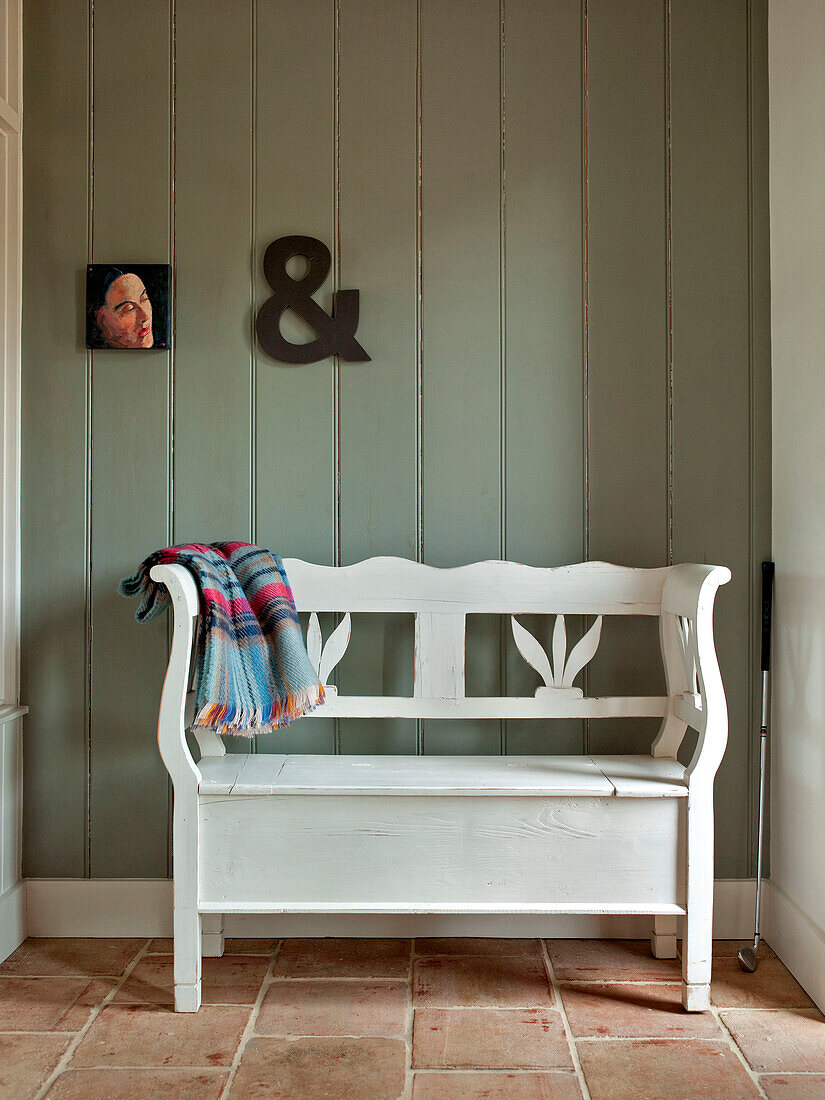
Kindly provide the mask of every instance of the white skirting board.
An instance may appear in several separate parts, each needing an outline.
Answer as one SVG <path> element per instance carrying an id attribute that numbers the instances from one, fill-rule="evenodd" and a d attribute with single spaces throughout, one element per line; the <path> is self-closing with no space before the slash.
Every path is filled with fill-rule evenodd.
<path id="1" fill-rule="evenodd" d="M 20 881 L 13 886 L 0 896 L 0 962 L 9 956 L 27 936 L 26 904 L 27 892 L 25 883 Z"/>
<path id="2" fill-rule="evenodd" d="M 232 937 L 445 937 L 454 936 L 592 938 L 649 938 L 653 918 L 646 916 L 554 915 L 364 914 L 228 914 L 225 919 L 225 935 Z M 27 895 L 28 935 L 38 937 L 169 937 L 172 933 L 172 882 L 159 879 L 30 879 L 26 881 Z M 755 880 L 717 880 L 715 886 L 714 937 L 747 941 L 752 936 Z"/>
<path id="3" fill-rule="evenodd" d="M 763 906 L 762 930 L 766 940 L 821 1010 L 825 1011 L 825 933 L 774 881 L 766 881 L 763 886 Z"/>

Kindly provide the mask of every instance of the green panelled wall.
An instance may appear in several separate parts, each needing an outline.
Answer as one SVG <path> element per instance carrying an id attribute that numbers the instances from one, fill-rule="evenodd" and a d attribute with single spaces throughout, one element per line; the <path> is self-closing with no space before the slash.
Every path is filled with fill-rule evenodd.
<path id="1" fill-rule="evenodd" d="M 375 554 L 396 554 L 443 566 L 499 556 L 543 566 L 595 557 L 637 566 L 691 560 L 728 563 L 735 579 L 718 597 L 717 633 L 731 716 L 730 745 L 717 782 L 717 875 L 742 878 L 753 873 L 755 583 L 770 533 L 767 172 L 766 0 L 209 0 L 145 0 L 135 35 L 132 9 L 110 0 L 29 0 L 25 6 L 23 497 L 25 772 L 25 873 L 31 876 L 154 877 L 168 874 L 171 793 L 153 734 L 169 636 L 163 620 L 139 627 L 115 586 L 153 548 L 174 541 L 251 538 L 287 555 L 341 565 Z M 309 719 L 240 747 L 260 752 L 565 752 L 645 749 L 654 731 L 639 723 L 347 722 Z M 360 338 L 373 361 L 284 366 L 255 346 L 254 312 L 269 294 L 260 263 L 267 244 L 288 232 L 318 236 L 330 246 L 333 267 L 317 297 L 328 310 L 336 288 L 361 289 Z M 148 353 L 88 352 L 83 347 L 83 274 L 87 262 L 171 262 L 174 270 L 174 350 Z M 409 616 L 359 616 L 338 678 L 345 691 L 411 692 L 413 633 Z M 608 620 L 588 688 L 658 691 L 654 623 Z M 468 622 L 467 691 L 530 692 L 536 681 L 515 651 L 506 622 L 474 615 Z M 292 339 L 310 338 L 303 321 L 286 317 Z"/>

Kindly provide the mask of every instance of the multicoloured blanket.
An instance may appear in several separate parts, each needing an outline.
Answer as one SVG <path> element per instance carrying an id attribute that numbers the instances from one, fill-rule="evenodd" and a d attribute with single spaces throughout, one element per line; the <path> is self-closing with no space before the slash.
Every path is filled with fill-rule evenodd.
<path id="1" fill-rule="evenodd" d="M 142 597 L 135 616 L 140 623 L 155 617 L 171 603 L 167 587 L 150 579 L 150 568 L 160 564 L 180 564 L 190 569 L 198 584 L 202 600 L 197 646 L 196 710 L 193 725 L 225 734 L 256 735 L 286 725 L 324 702 L 324 688 L 310 665 L 287 576 L 280 557 L 263 548 L 240 542 L 178 545 L 157 551 L 144 560 L 134 575 L 120 581 L 119 591 L 127 597 Z"/>

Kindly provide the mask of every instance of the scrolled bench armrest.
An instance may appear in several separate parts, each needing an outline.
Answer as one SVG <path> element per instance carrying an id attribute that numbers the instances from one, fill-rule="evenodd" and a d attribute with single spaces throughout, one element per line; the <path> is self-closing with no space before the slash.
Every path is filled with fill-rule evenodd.
<path id="1" fill-rule="evenodd" d="M 679 564 L 671 568 L 663 586 L 661 611 L 669 612 L 695 620 L 702 606 L 706 606 L 711 614 L 716 593 L 720 586 L 729 582 L 731 578 L 731 571 L 727 567 L 701 564 Z"/>
<path id="2" fill-rule="evenodd" d="M 199 598 L 194 578 L 185 567 L 174 564 L 154 566 L 150 572 L 152 580 L 166 585 L 172 601 L 174 628 L 169 660 L 161 698 L 158 722 L 158 744 L 161 756 L 176 790 L 185 785 L 199 785 L 201 774 L 188 748 L 185 732 L 185 711 L 195 619 L 199 612 Z"/>
<path id="3" fill-rule="evenodd" d="M 724 754 L 727 738 L 728 721 L 726 701 L 716 654 L 713 633 L 713 608 L 717 589 L 731 579 L 730 570 L 723 566 L 686 564 L 673 567 L 665 581 L 662 594 L 660 625 L 661 646 L 670 703 L 659 734 L 653 746 L 653 756 L 675 756 L 688 724 L 698 731 L 699 737 L 693 757 L 686 770 L 688 784 L 711 783 Z"/>

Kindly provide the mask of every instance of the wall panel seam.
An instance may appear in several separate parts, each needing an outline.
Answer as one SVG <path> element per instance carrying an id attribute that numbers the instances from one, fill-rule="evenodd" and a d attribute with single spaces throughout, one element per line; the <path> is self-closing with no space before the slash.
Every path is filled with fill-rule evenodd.
<path id="1" fill-rule="evenodd" d="M 500 461 L 499 480 L 499 558 L 507 560 L 507 423 L 506 272 L 507 241 L 506 230 L 506 0 L 499 0 L 499 119 L 500 133 L 499 184 L 500 196 L 499 219 L 499 457 Z M 499 617 L 499 694 L 507 695 L 506 636 L 506 617 Z M 507 720 L 500 721 L 500 754 L 507 755 Z"/>
<path id="2" fill-rule="evenodd" d="M 666 429 L 667 439 L 667 565 L 673 564 L 674 527 L 674 415 L 673 313 L 672 224 L 673 220 L 672 199 L 672 111 L 671 88 L 671 43 L 672 17 L 671 0 L 665 0 L 664 22 L 665 26 L 664 59 L 665 105 L 665 166 L 666 258 L 666 346 L 667 396 Z"/>
<path id="3" fill-rule="evenodd" d="M 584 561 L 590 559 L 590 411 L 589 402 L 590 390 L 589 367 L 589 192 L 588 135 L 589 113 L 588 80 L 588 13 L 587 0 L 582 0 L 581 23 L 581 53 L 582 65 L 581 88 L 582 116 L 582 174 L 581 178 L 582 196 L 582 320 L 583 452 L 583 491 L 584 499 L 583 520 Z M 585 719 L 583 728 L 584 752 L 589 754 L 591 737 L 590 719 Z M 589 668 L 584 669 L 584 693 L 589 694 Z"/>
<path id="4" fill-rule="evenodd" d="M 333 198 L 334 208 L 333 215 L 334 237 L 333 248 L 334 294 L 341 288 L 341 165 L 340 142 L 341 133 L 340 118 L 340 59 L 341 55 L 340 0 L 334 0 L 334 43 L 333 83 L 334 99 L 333 109 L 334 143 L 333 169 L 334 175 Z M 335 566 L 341 566 L 341 356 L 337 352 L 333 357 L 333 459 L 334 463 L 333 560 Z M 341 719 L 334 718 L 334 754 L 340 754 L 342 737 Z M 335 625 L 341 621 L 341 615 L 335 615 Z"/>
<path id="5" fill-rule="evenodd" d="M 416 560 L 422 563 L 424 556 L 423 487 L 423 129 L 422 19 L 421 0 L 416 0 L 416 365 L 415 407 L 416 427 Z M 416 718 L 416 755 L 424 755 L 424 724 L 422 719 Z"/>
<path id="6" fill-rule="evenodd" d="M 168 428 L 168 456 L 167 463 L 168 485 L 167 539 L 170 544 L 175 543 L 175 410 L 175 347 L 177 340 L 176 311 L 177 307 L 176 264 L 176 238 L 177 108 L 177 62 L 176 53 L 177 41 L 176 0 L 170 0 L 170 120 L 169 124 L 170 140 L 170 177 L 169 218 L 171 281 L 171 345 L 168 352 Z M 171 777 L 167 777 L 167 875 L 172 874 L 172 837 L 173 799 Z M 167 647 L 171 651 L 172 633 L 171 616 L 167 616 Z"/>
<path id="7" fill-rule="evenodd" d="M 249 165 L 250 169 L 249 220 L 250 246 L 249 250 L 250 304 L 249 331 L 250 346 L 249 375 L 249 421 L 250 431 L 249 454 L 249 521 L 250 542 L 257 544 L 257 397 L 258 365 L 256 322 L 256 281 L 258 265 L 257 252 L 257 23 L 257 0 L 250 0 L 249 16 L 250 36 L 250 102 Z M 259 750 L 259 739 L 257 735 L 251 739 L 249 753 L 257 754 Z"/>
<path id="8" fill-rule="evenodd" d="M 175 381 L 176 309 L 177 296 L 175 255 L 176 249 L 176 172 L 177 168 L 176 129 L 176 37 L 176 0 L 170 0 L 170 90 L 169 95 L 170 111 L 169 132 L 170 136 L 169 227 L 169 239 L 172 300 L 171 304 L 172 338 L 168 354 L 168 468 L 167 536 L 172 543 L 175 537 L 174 505 L 175 501 Z"/>
<path id="9" fill-rule="evenodd" d="M 84 623 L 86 660 L 84 694 L 84 733 L 86 752 L 86 765 L 83 873 L 85 878 L 91 877 L 91 785 L 92 763 L 92 552 L 92 469 L 93 447 L 92 415 L 94 351 L 86 350 L 85 429 L 85 463 L 84 480 L 85 484 L 84 575 Z M 94 257 L 94 29 L 95 1 L 89 0 L 87 12 L 88 23 L 87 94 L 87 263 L 92 264 Z"/>
<path id="10" fill-rule="evenodd" d="M 250 500 L 249 525 L 251 542 L 257 543 L 257 412 L 258 352 L 255 324 L 256 306 L 256 283 L 258 267 L 257 250 L 257 85 L 258 81 L 257 64 L 257 0 L 250 0 L 250 227 L 250 404 L 249 408 L 250 436 L 249 467 L 250 473 Z"/>
<path id="11" fill-rule="evenodd" d="M 754 249 L 753 244 L 754 224 L 753 179 L 753 0 L 747 0 L 746 11 L 747 149 L 747 175 L 748 231 L 747 235 L 748 295 L 748 397 L 749 401 L 748 430 L 748 562 L 749 574 L 747 580 L 748 622 L 751 627 L 748 632 L 747 729 L 747 773 L 749 780 L 754 776 L 755 760 L 753 731 L 755 718 L 754 701 L 754 625 L 755 545 L 756 541 L 754 495 L 755 491 L 754 421 L 755 413 L 754 330 Z M 748 874 L 755 874 L 755 830 L 754 815 L 756 810 L 755 785 L 751 780 L 748 784 L 747 841 L 748 861 Z"/>

